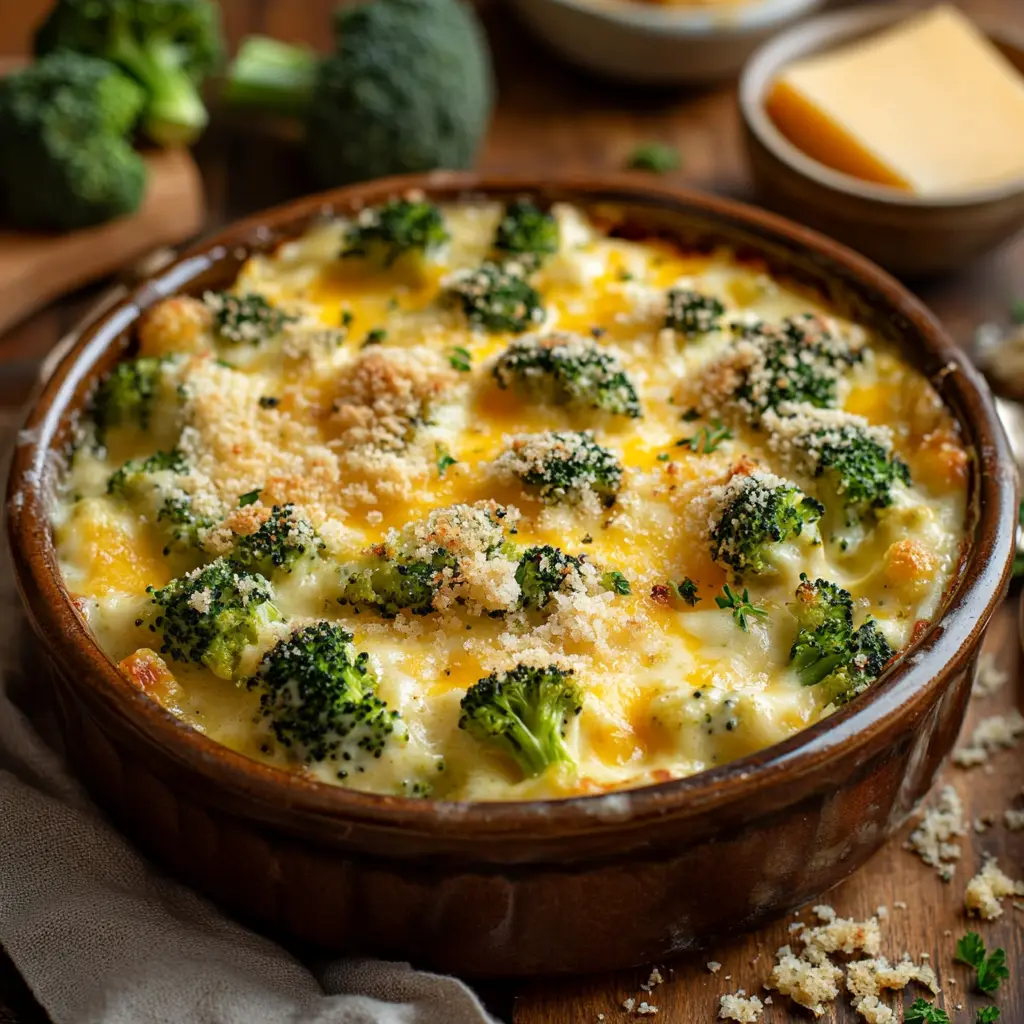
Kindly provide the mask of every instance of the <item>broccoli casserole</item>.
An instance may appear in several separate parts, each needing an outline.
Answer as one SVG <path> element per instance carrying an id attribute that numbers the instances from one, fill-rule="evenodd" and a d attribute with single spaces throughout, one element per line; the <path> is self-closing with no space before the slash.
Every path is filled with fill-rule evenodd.
<path id="1" fill-rule="evenodd" d="M 388 794 L 471 800 L 558 798 L 667 781 L 723 764 L 786 738 L 862 693 L 938 611 L 962 555 L 970 457 L 936 391 L 886 343 L 750 259 L 727 250 L 697 251 L 618 227 L 609 212 L 479 200 L 436 206 L 415 194 L 316 225 L 270 254 L 249 257 L 230 290 L 164 299 L 142 316 L 134 349 L 99 385 L 81 425 L 53 518 L 64 578 L 100 643 L 131 682 L 189 725 L 236 751 L 323 781 Z"/>

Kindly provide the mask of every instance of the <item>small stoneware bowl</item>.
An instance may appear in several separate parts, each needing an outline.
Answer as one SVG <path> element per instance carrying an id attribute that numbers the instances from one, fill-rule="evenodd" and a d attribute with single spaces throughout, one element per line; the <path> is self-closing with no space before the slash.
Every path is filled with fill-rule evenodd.
<path id="1" fill-rule="evenodd" d="M 739 98 L 746 142 L 754 179 L 766 204 L 836 238 L 903 277 L 925 277 L 961 268 L 1015 234 L 1024 224 L 1024 178 L 996 186 L 949 197 L 921 198 L 896 189 L 862 181 L 827 167 L 803 153 L 777 129 L 765 109 L 765 98 L 779 71 L 792 62 L 878 32 L 910 16 L 921 7 L 898 5 L 860 7 L 825 15 L 795 25 L 766 44 L 750 59 L 741 77 Z M 983 25 L 984 30 L 1015 66 L 1024 71 L 1024 43 L 1002 29 Z"/>
<path id="2" fill-rule="evenodd" d="M 821 8 L 827 0 L 737 0 L 736 4 L 682 5 L 651 3 L 644 0 L 513 0 L 514 5 L 533 32 L 564 58 L 588 70 L 624 82 L 653 85 L 697 84 L 734 76 L 757 46 L 794 19 Z"/>
<path id="3" fill-rule="evenodd" d="M 425 966 L 475 975 L 522 975 L 605 970 L 654 961 L 713 943 L 814 899 L 860 866 L 901 824 L 927 790 L 960 729 L 984 628 L 1007 587 L 1018 504 L 1012 460 L 984 383 L 923 305 L 877 267 L 833 242 L 769 214 L 717 198 L 624 178 L 533 180 L 444 173 L 371 183 L 303 200 L 244 221 L 197 246 L 87 324 L 36 400 L 14 454 L 7 505 L 12 553 L 21 594 L 40 643 L 40 663 L 52 666 L 66 749 L 95 798 L 151 857 L 248 921 L 270 931 L 346 952 L 410 959 Z M 971 457 L 969 519 L 962 561 L 939 614 L 895 667 L 865 693 L 827 719 L 769 749 L 696 776 L 625 792 L 548 802 L 454 803 L 361 793 L 308 780 L 234 753 L 189 727 L 128 683 L 96 644 L 61 577 L 50 524 L 52 495 L 74 422 L 98 380 L 131 346 L 140 312 L 167 294 L 227 287 L 250 252 L 271 250 L 324 215 L 383 201 L 414 187 L 439 202 L 470 194 L 573 202 L 618 222 L 632 236 L 659 234 L 696 248 L 727 244 L 889 339 L 931 380 L 959 423 Z"/>

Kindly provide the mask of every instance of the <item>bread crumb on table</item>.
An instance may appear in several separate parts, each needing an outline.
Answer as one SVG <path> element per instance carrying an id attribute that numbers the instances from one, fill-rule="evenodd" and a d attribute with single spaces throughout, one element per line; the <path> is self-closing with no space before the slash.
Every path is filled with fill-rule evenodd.
<path id="1" fill-rule="evenodd" d="M 965 907 L 968 914 L 976 914 L 986 920 L 992 920 L 1002 915 L 1003 911 L 1001 900 L 1008 896 L 1024 895 L 1024 882 L 1013 880 L 1000 869 L 996 858 L 990 856 L 985 861 L 980 871 L 968 882 L 965 893 Z"/>
<path id="2" fill-rule="evenodd" d="M 936 803 L 926 811 L 917 827 L 909 836 L 905 848 L 915 852 L 925 864 L 936 868 L 941 878 L 946 882 L 951 879 L 955 870 L 955 862 L 963 854 L 960 844 L 952 841 L 957 837 L 964 836 L 967 830 L 963 817 L 962 805 L 956 790 L 951 786 L 946 786 L 940 792 Z M 894 905 L 898 908 L 906 907 L 898 900 Z"/>
<path id="3" fill-rule="evenodd" d="M 763 1011 L 763 1002 L 756 996 L 747 997 L 745 990 L 741 989 L 735 993 L 721 996 L 718 1018 L 722 1020 L 729 1020 L 746 1024 L 754 1024 L 761 1019 Z"/>
<path id="4" fill-rule="evenodd" d="M 706 964 L 707 969 L 712 973 L 716 974 L 720 971 L 722 966 L 719 962 L 715 961 L 711 961 Z"/>
<path id="5" fill-rule="evenodd" d="M 953 760 L 956 765 L 963 768 L 969 768 L 984 764 L 992 754 L 1001 749 L 1009 749 L 1015 746 L 1018 738 L 1024 734 L 1024 718 L 1018 710 L 1014 709 L 1006 714 L 995 715 L 984 718 L 975 728 L 967 744 L 954 752 Z"/>
<path id="6" fill-rule="evenodd" d="M 989 652 L 984 652 L 979 659 L 976 674 L 972 690 L 972 696 L 986 698 L 1001 690 L 1010 678 L 1010 674 L 997 666 L 995 657 Z"/>

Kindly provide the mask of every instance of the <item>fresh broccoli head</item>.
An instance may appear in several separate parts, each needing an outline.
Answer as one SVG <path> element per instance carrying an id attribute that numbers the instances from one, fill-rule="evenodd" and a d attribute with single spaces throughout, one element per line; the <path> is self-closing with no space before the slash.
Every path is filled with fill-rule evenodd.
<path id="1" fill-rule="evenodd" d="M 592 342 L 574 335 L 559 333 L 544 337 L 528 336 L 515 340 L 499 357 L 493 369 L 494 378 L 502 389 L 514 387 L 521 393 L 538 402 L 601 410 L 616 415 L 638 418 L 642 413 L 636 388 L 613 354 L 599 348 Z"/>
<path id="2" fill-rule="evenodd" d="M 132 147 L 129 136 L 143 105 L 143 93 L 135 83 L 105 61 L 78 54 L 56 54 L 0 79 L 0 212 L 6 222 L 17 228 L 69 230 L 84 228 L 132 213 L 139 207 L 145 189 L 146 169 L 143 159 Z"/>
<path id="3" fill-rule="evenodd" d="M 860 348 L 835 333 L 824 319 L 809 313 L 783 320 L 780 325 L 762 323 L 742 328 L 734 353 L 726 358 L 730 363 L 729 378 L 736 381 L 732 397 L 748 413 L 756 425 L 767 410 L 778 410 L 786 404 L 804 403 L 820 408 L 833 408 L 837 403 L 837 385 L 843 370 L 863 358 Z"/>
<path id="4" fill-rule="evenodd" d="M 363 757 L 379 758 L 390 740 L 406 735 L 399 716 L 377 694 L 377 680 L 365 652 L 356 652 L 352 635 L 336 624 L 320 621 L 297 631 L 271 648 L 262 658 L 255 676 L 248 681 L 249 688 L 259 688 L 261 710 L 278 742 L 291 750 L 303 762 L 341 761 L 359 771 Z M 338 778 L 346 778 L 351 767 L 338 770 Z"/>
<path id="5" fill-rule="evenodd" d="M 820 579 L 811 582 L 803 573 L 795 602 L 790 606 L 800 629 L 790 651 L 791 664 L 800 682 L 806 686 L 825 684 L 831 702 L 844 703 L 875 679 L 895 653 L 879 630 L 874 620 L 868 620 L 856 630 L 853 626 L 853 607 L 850 593 L 830 582 Z"/>
<path id="6" fill-rule="evenodd" d="M 457 571 L 457 560 L 441 550 L 428 561 L 381 552 L 374 557 L 369 564 L 348 574 L 344 582 L 340 603 L 359 607 L 372 607 L 385 618 L 394 618 L 402 609 L 408 609 L 414 614 L 424 615 L 433 611 L 433 599 L 447 569 L 449 576 Z"/>
<path id="7" fill-rule="evenodd" d="M 489 675 L 470 687 L 461 702 L 460 727 L 480 742 L 491 745 L 509 755 L 515 760 L 526 777 L 537 777 L 555 762 L 575 763 L 563 736 L 567 723 L 582 710 L 583 693 L 574 681 L 572 671 L 552 666 L 540 668 L 520 664 L 507 673 Z"/>
<path id="8" fill-rule="evenodd" d="M 540 295 L 517 270 L 518 265 L 511 263 L 505 266 L 485 261 L 479 268 L 459 274 L 448 287 L 447 300 L 460 305 L 471 326 L 483 328 L 487 331 L 521 333 L 543 321 L 545 315 Z"/>
<path id="9" fill-rule="evenodd" d="M 715 561 L 729 568 L 738 576 L 777 572 L 779 559 L 778 546 L 790 539 L 802 536 L 811 543 L 818 543 L 817 528 L 809 529 L 823 514 L 824 508 L 819 502 L 801 492 L 795 485 L 765 474 L 735 475 L 716 498 L 710 533 L 710 552 Z"/>
<path id="10" fill-rule="evenodd" d="M 621 464 L 614 452 L 598 444 L 591 432 L 550 432 L 545 434 L 523 435 L 513 440 L 511 446 L 495 461 L 498 473 L 511 475 L 536 492 L 541 500 L 551 504 L 579 502 L 589 492 L 595 493 L 606 506 L 613 503 L 621 485 L 623 472 Z"/>
<path id="11" fill-rule="evenodd" d="M 893 502 L 893 488 L 898 483 L 910 485 L 909 466 L 891 452 L 888 436 L 883 432 L 864 426 L 848 424 L 835 427 L 826 426 L 800 435 L 793 439 L 794 446 L 805 453 L 814 476 L 825 480 L 851 515 L 862 519 L 871 510 L 888 507 Z"/>
<path id="12" fill-rule="evenodd" d="M 493 74 L 485 35 L 471 7 L 456 0 L 372 0 L 340 8 L 335 15 L 335 51 L 322 61 L 307 50 L 265 40 L 244 42 L 229 73 L 226 97 L 230 104 L 302 114 L 306 123 L 306 149 L 313 173 L 323 188 L 395 174 L 471 167 L 490 118 L 493 96 Z"/>
<path id="13" fill-rule="evenodd" d="M 521 589 L 520 603 L 524 608 L 543 609 L 549 602 L 554 594 L 560 592 L 572 576 L 578 576 L 580 569 L 586 561 L 585 557 L 568 555 L 559 548 L 548 545 L 530 547 L 522 554 L 514 576 Z"/>
<path id="14" fill-rule="evenodd" d="M 542 210 L 529 200 L 521 199 L 512 202 L 507 207 L 497 229 L 494 242 L 494 249 L 501 258 L 511 258 L 531 269 L 539 266 L 545 257 L 559 251 L 559 229 L 557 220 L 549 213 Z"/>
<path id="15" fill-rule="evenodd" d="M 268 517 L 253 533 L 237 537 L 231 559 L 240 565 L 268 577 L 277 570 L 290 573 L 303 556 L 313 558 L 321 556 L 324 545 L 322 540 L 309 522 L 298 514 L 294 505 L 288 504 L 284 506 L 273 506 Z"/>
<path id="16" fill-rule="evenodd" d="M 687 288 L 670 288 L 666 296 L 667 303 L 665 325 L 688 339 L 718 329 L 725 311 L 724 305 L 715 297 Z"/>
<path id="17" fill-rule="evenodd" d="M 296 322 L 297 317 L 271 305 L 265 297 L 257 293 L 211 292 L 205 292 L 203 299 L 212 312 L 214 333 L 219 340 L 232 344 L 259 346 L 280 333 L 287 324 Z"/>
<path id="18" fill-rule="evenodd" d="M 148 591 L 157 613 L 149 619 L 149 629 L 164 636 L 160 654 L 168 654 L 176 661 L 201 663 L 221 679 L 235 679 L 246 648 L 258 643 L 265 628 L 282 617 L 272 602 L 272 588 L 262 575 L 247 572 L 226 559 L 219 559 L 194 572 L 177 578 L 159 590 L 150 587 Z"/>
<path id="19" fill-rule="evenodd" d="M 412 201 L 401 199 L 363 210 L 346 233 L 341 254 L 344 257 L 369 257 L 377 259 L 385 266 L 389 266 L 404 254 L 417 251 L 424 254 L 443 245 L 449 238 L 441 213 L 435 205 L 425 200 Z"/>
<path id="20" fill-rule="evenodd" d="M 220 62 L 221 46 L 218 6 L 209 0 L 59 0 L 36 33 L 35 50 L 37 57 L 58 51 L 71 51 L 102 58 L 117 65 L 141 84 L 146 95 L 142 124 L 148 136 L 162 146 L 188 145 L 196 139 L 208 123 L 208 115 L 198 90 L 203 78 Z"/>
<path id="21" fill-rule="evenodd" d="M 91 416 L 101 440 L 107 429 L 123 426 L 135 426 L 148 431 L 154 407 L 158 398 L 165 365 L 163 359 L 152 357 L 141 357 L 136 359 L 118 363 L 96 390 L 91 403 Z"/>

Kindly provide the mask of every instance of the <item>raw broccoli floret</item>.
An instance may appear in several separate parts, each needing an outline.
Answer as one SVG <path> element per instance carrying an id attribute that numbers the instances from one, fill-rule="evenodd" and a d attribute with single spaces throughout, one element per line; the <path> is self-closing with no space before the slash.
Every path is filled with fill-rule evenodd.
<path id="1" fill-rule="evenodd" d="M 720 324 L 725 311 L 724 305 L 715 297 L 689 288 L 670 288 L 666 296 L 667 304 L 665 320 L 665 326 L 689 338 L 715 330 Z"/>
<path id="2" fill-rule="evenodd" d="M 514 576 L 521 589 L 520 603 L 525 608 L 542 609 L 547 605 L 553 595 L 561 590 L 568 577 L 578 572 L 586 560 L 584 556 L 571 556 L 554 546 L 545 545 L 528 548 L 522 555 Z"/>
<path id="3" fill-rule="evenodd" d="M 59 0 L 35 35 L 35 52 L 39 56 L 58 51 L 70 51 L 100 57 L 117 65 L 141 84 L 146 95 L 142 124 L 149 137 L 163 146 L 188 145 L 198 137 L 208 122 L 208 115 L 198 90 L 204 78 L 219 63 L 222 48 L 218 6 L 208 0 Z"/>
<path id="4" fill-rule="evenodd" d="M 491 262 L 484 262 L 479 268 L 462 273 L 448 286 L 447 299 L 461 307 L 470 325 L 481 327 L 488 331 L 520 333 L 543 321 L 545 315 L 540 295 L 521 274 L 516 272 L 517 264 L 510 263 L 504 266 Z"/>
<path id="5" fill-rule="evenodd" d="M 791 663 L 799 681 L 806 686 L 825 684 L 831 701 L 844 703 L 875 679 L 895 653 L 879 630 L 874 620 L 869 620 L 854 630 L 852 598 L 849 592 L 826 580 L 818 579 L 812 583 L 804 573 L 791 608 L 800 628 L 790 652 Z"/>
<path id="6" fill-rule="evenodd" d="M 231 557 L 237 564 L 267 576 L 278 570 L 291 573 L 298 561 L 305 556 L 313 558 L 321 556 L 324 545 L 322 540 L 309 522 L 298 514 L 294 505 L 272 506 L 270 514 L 254 533 L 241 536 L 236 540 Z"/>
<path id="7" fill-rule="evenodd" d="M 152 357 L 142 357 L 118 363 L 97 389 L 91 403 L 91 416 L 101 440 L 105 430 L 125 425 L 134 425 L 146 431 L 149 427 L 154 406 L 158 397 L 164 365 L 163 359 Z"/>
<path id="8" fill-rule="evenodd" d="M 336 12 L 334 53 L 322 60 L 308 50 L 265 39 L 244 41 L 229 72 L 226 98 L 230 104 L 298 114 L 305 118 L 307 155 L 318 182 L 325 187 L 401 173 L 421 172 L 437 168 L 459 169 L 471 167 L 489 121 L 493 98 L 493 74 L 485 35 L 471 7 L 456 0 L 375 0 L 341 8 Z"/>
<path id="9" fill-rule="evenodd" d="M 837 384 L 843 370 L 862 359 L 862 352 L 848 341 L 833 333 L 825 321 L 811 314 L 804 314 L 786 319 L 777 325 L 763 323 L 739 329 L 743 358 L 737 367 L 735 400 L 750 413 L 753 423 L 758 423 L 762 414 L 769 409 L 777 411 L 786 404 L 805 403 L 818 408 L 833 408 L 837 403 Z"/>
<path id="10" fill-rule="evenodd" d="M 508 204 L 497 229 L 493 247 L 501 258 L 509 257 L 531 269 L 538 267 L 546 256 L 557 253 L 559 245 L 559 228 L 557 220 L 549 213 L 541 209 L 529 200 L 521 199 Z"/>
<path id="11" fill-rule="evenodd" d="M 796 437 L 792 443 L 807 454 L 814 476 L 825 480 L 852 515 L 862 519 L 870 510 L 888 507 L 893 502 L 893 488 L 898 483 L 910 485 L 910 468 L 889 450 L 880 437 L 868 428 L 855 425 L 844 425 L 837 427 L 826 427 Z"/>
<path id="12" fill-rule="evenodd" d="M 131 147 L 130 134 L 145 100 L 138 86 L 106 61 L 71 53 L 53 55 L 0 79 L 0 211 L 5 222 L 17 228 L 71 230 L 92 226 L 133 212 L 139 206 L 145 189 L 146 170 L 143 158 Z"/>
<path id="13" fill-rule="evenodd" d="M 468 689 L 461 702 L 462 714 L 458 725 L 480 742 L 490 744 L 513 757 L 526 777 L 537 777 L 555 762 L 575 763 L 564 739 L 566 724 L 582 710 L 583 693 L 573 679 L 573 671 L 551 666 L 542 668 L 518 665 L 509 672 L 485 677 Z"/>
<path id="14" fill-rule="evenodd" d="M 712 515 L 713 525 L 710 531 L 710 551 L 713 558 L 730 569 L 738 576 L 773 572 L 777 570 L 777 546 L 791 538 L 805 536 L 813 543 L 817 541 L 817 529 L 808 529 L 823 515 L 824 509 L 819 502 L 801 492 L 796 486 L 774 477 L 757 474 L 748 476 L 735 476 L 726 487 L 723 495 Z"/>
<path id="15" fill-rule="evenodd" d="M 162 589 L 148 588 L 154 610 L 148 620 L 150 630 L 163 636 L 160 654 L 168 654 L 176 661 L 202 663 L 221 679 L 235 679 L 245 648 L 258 643 L 265 627 L 283 618 L 272 602 L 273 593 L 270 583 L 261 575 L 247 572 L 223 557 L 194 572 L 174 579 Z"/>
<path id="16" fill-rule="evenodd" d="M 443 245 L 449 237 L 441 212 L 434 204 L 424 200 L 413 201 L 400 199 L 363 210 L 346 233 L 341 253 L 342 257 L 370 257 L 378 260 L 385 266 L 389 266 L 406 253 L 417 252 L 424 254 Z"/>
<path id="17" fill-rule="evenodd" d="M 320 621 L 297 631 L 271 648 L 263 657 L 248 687 L 260 689 L 260 708 L 278 742 L 293 751 L 298 758 L 308 763 L 339 760 L 349 766 L 338 771 L 339 778 L 345 778 L 351 769 L 362 770 L 359 763 L 365 756 L 379 758 L 390 740 L 406 735 L 399 716 L 377 694 L 377 680 L 366 653 L 355 651 L 353 636 L 338 625 Z"/>
<path id="18" fill-rule="evenodd" d="M 345 578 L 339 603 L 357 607 L 372 607 L 385 618 L 394 618 L 400 610 L 408 609 L 414 614 L 425 615 L 433 611 L 433 599 L 447 569 L 451 573 L 457 572 L 457 560 L 441 550 L 428 561 L 413 559 L 382 553 L 373 558 L 370 564 L 348 574 Z"/>
<path id="19" fill-rule="evenodd" d="M 219 340 L 233 344 L 246 344 L 258 346 L 279 334 L 287 324 L 296 322 L 298 318 L 270 304 L 265 297 L 257 293 L 234 294 L 227 292 L 206 292 L 203 300 L 212 312 L 214 333 Z"/>
<path id="20" fill-rule="evenodd" d="M 515 439 L 497 461 L 498 470 L 510 473 L 537 493 L 541 500 L 549 503 L 578 502 L 588 491 L 592 491 L 607 505 L 612 504 L 621 486 L 623 469 L 615 453 L 599 444 L 591 432 L 550 432 L 545 434 L 525 435 Z"/>
<path id="21" fill-rule="evenodd" d="M 499 357 L 493 369 L 494 376 L 500 388 L 515 387 L 519 392 L 536 401 L 578 408 L 591 408 L 637 419 L 642 413 L 636 388 L 613 354 L 580 337 L 568 334 L 554 334 L 541 338 L 530 336 L 515 340 Z"/>

